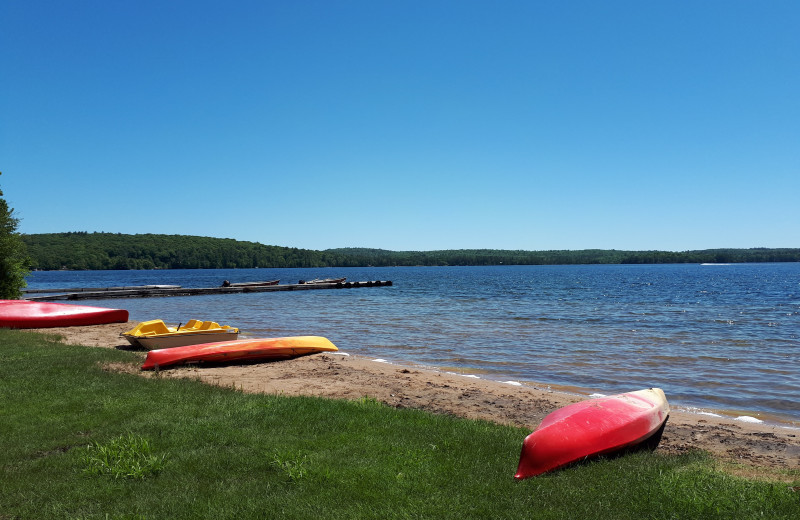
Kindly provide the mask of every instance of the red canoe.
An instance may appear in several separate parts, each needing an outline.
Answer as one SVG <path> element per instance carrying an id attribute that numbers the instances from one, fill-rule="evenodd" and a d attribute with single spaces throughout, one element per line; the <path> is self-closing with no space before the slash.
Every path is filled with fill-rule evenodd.
<path id="1" fill-rule="evenodd" d="M 669 412 L 669 406 L 663 391 L 657 387 L 628 393 L 588 400 L 570 405 L 555 411 L 545 417 L 539 427 L 524 440 L 518 468 L 514 478 L 522 479 L 544 473 L 590 457 L 612 453 L 633 447 L 644 446 L 654 449 L 660 440 Z"/>
<path id="2" fill-rule="evenodd" d="M 128 310 L 103 308 L 78 305 L 20 300 L 0 300 L 0 328 L 37 328 L 90 325 L 124 322 L 128 321 Z"/>
<path id="3" fill-rule="evenodd" d="M 321 352 L 338 351 L 337 347 L 326 338 L 317 336 L 298 336 L 296 337 L 246 339 L 161 349 L 149 351 L 141 369 L 145 370 L 192 362 L 200 362 L 221 363 L 235 361 L 267 361 L 285 359 Z"/>

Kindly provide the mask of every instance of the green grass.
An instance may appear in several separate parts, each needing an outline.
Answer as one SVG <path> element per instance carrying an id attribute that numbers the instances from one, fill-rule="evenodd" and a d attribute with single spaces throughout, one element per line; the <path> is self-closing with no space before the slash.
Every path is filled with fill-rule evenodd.
<path id="1" fill-rule="evenodd" d="M 49 336 L 0 329 L 0 520 L 23 518 L 103 519 L 228 518 L 365 518 L 485 518 L 576 519 L 799 518 L 800 498 L 786 483 L 752 482 L 717 471 L 712 460 L 702 453 L 674 456 L 647 453 L 596 462 L 516 483 L 512 478 L 526 430 L 409 410 L 392 409 L 370 398 L 351 401 L 246 394 L 193 381 L 152 378 L 102 370 L 104 362 L 141 363 L 142 353 L 62 345 Z"/>

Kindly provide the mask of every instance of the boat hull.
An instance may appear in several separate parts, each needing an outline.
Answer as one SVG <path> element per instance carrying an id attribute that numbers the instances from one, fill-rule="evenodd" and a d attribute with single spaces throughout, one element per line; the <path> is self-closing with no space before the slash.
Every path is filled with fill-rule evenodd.
<path id="1" fill-rule="evenodd" d="M 131 343 L 135 341 L 137 345 L 150 350 L 181 347 L 185 346 L 209 343 L 230 341 L 238 339 L 238 331 L 227 331 L 223 332 L 210 332 L 184 333 L 159 337 L 148 337 L 142 336 L 135 338 L 128 338 Z"/>
<path id="2" fill-rule="evenodd" d="M 252 287 L 256 287 L 271 286 L 278 285 L 279 280 L 272 280 L 270 281 L 249 282 L 233 283 L 229 283 L 227 286 L 232 287 L 245 287 L 243 288 Z M 223 286 L 226 286 L 224 283 L 223 282 Z"/>
<path id="3" fill-rule="evenodd" d="M 91 325 L 124 322 L 128 321 L 128 310 L 114 309 L 68 304 L 20 300 L 0 300 L 0 328 L 43 328 Z"/>
<path id="4" fill-rule="evenodd" d="M 522 479 L 541 474 L 587 458 L 618 452 L 636 447 L 656 447 L 669 414 L 669 406 L 662 389 L 652 388 L 634 392 L 587 400 L 564 407 L 548 415 L 537 428 L 524 441 L 515 479 Z"/>
<path id="5" fill-rule="evenodd" d="M 149 351 L 141 370 L 147 370 L 194 362 L 223 363 L 246 361 L 268 361 L 292 358 L 314 353 L 338 351 L 337 347 L 326 338 L 317 336 L 297 336 L 295 337 L 269 338 L 248 339 L 153 350 Z"/>
<path id="6" fill-rule="evenodd" d="M 239 329 L 225 325 L 221 326 L 216 322 L 191 319 L 181 329 L 180 325 L 174 328 L 166 326 L 163 320 L 158 319 L 142 322 L 132 329 L 121 334 L 131 345 L 148 349 L 150 350 L 233 340 L 238 339 Z"/>
<path id="7" fill-rule="evenodd" d="M 309 285 L 318 284 L 332 284 L 343 283 L 346 279 L 346 277 L 339 278 L 317 279 L 306 281 L 301 280 L 297 283 L 301 284 Z"/>

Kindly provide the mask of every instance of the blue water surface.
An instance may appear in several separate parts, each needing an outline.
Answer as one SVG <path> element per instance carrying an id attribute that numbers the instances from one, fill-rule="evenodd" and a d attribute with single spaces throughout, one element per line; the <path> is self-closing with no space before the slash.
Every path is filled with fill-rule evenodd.
<path id="1" fill-rule="evenodd" d="M 187 287 L 217 287 L 225 280 L 236 282 L 279 279 L 285 284 L 309 279 L 346 276 L 349 281 L 392 280 L 392 287 L 81 301 L 85 304 L 129 309 L 132 320 L 162 319 L 176 324 L 195 317 L 238 326 L 249 336 L 324 335 L 344 351 L 404 363 L 422 364 L 502 380 L 582 388 L 587 392 L 613 393 L 653 386 L 663 387 L 672 404 L 757 413 L 800 421 L 800 263 L 701 265 L 695 264 L 655 265 L 432 267 L 123 271 L 52 271 L 31 273 L 29 288 L 99 287 L 173 283 Z"/>

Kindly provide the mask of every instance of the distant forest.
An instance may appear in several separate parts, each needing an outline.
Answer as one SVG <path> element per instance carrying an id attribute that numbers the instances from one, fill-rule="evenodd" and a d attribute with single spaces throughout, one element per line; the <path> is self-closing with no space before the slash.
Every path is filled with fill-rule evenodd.
<path id="1" fill-rule="evenodd" d="M 478 249 L 474 250 L 403 251 L 359 248 L 328 249 L 322 251 L 283 247 L 230 239 L 177 235 L 69 232 L 63 233 L 22 235 L 32 261 L 32 268 L 41 270 L 176 269 L 218 268 L 255 268 L 402 266 L 560 265 L 573 264 L 620 264 L 800 262 L 800 248 L 771 249 L 767 248 L 737 249 L 717 249 L 677 252 L 658 251 L 574 250 L 536 251 Z"/>

